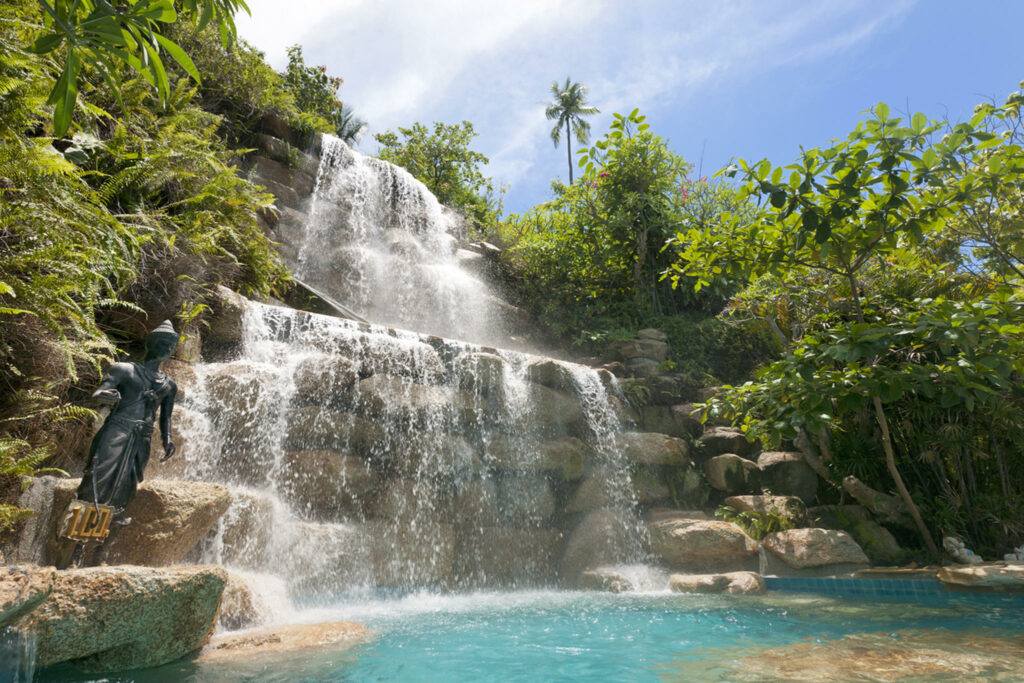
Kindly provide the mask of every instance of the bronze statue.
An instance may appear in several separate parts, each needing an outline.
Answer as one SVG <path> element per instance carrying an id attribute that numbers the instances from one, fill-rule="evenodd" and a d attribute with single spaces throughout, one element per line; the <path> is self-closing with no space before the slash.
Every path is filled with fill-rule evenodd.
<path id="1" fill-rule="evenodd" d="M 169 319 L 148 334 L 146 341 L 146 354 L 142 362 L 118 362 L 109 368 L 92 398 L 111 407 L 111 412 L 92 441 L 89 457 L 77 495 L 79 500 L 113 506 L 116 515 L 120 515 L 135 495 L 149 458 L 156 412 L 160 410 L 159 424 L 164 454 L 160 461 L 168 460 L 176 451 L 171 436 L 171 417 L 177 388 L 175 383 L 160 370 L 160 364 L 172 355 L 180 339 Z"/>

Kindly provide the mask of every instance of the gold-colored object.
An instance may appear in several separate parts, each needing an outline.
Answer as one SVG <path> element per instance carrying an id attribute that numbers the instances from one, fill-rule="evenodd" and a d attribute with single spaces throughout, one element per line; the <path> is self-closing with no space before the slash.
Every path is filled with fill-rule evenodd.
<path id="1" fill-rule="evenodd" d="M 71 502 L 66 512 L 60 528 L 62 528 L 58 536 L 81 542 L 97 542 L 105 540 L 109 534 L 114 508 L 110 506 L 76 500 Z"/>

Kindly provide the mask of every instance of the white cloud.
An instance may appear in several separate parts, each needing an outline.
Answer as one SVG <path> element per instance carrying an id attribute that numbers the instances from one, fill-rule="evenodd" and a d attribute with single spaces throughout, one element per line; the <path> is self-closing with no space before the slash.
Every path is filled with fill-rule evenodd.
<path id="1" fill-rule="evenodd" d="M 906 16 L 912 1 L 852 0 L 842 3 L 791 3 L 744 0 L 724 2 L 641 0 L 635 3 L 573 0 L 436 0 L 430 3 L 395 0 L 350 0 L 334 5 L 308 0 L 250 0 L 254 20 L 239 22 L 241 33 L 266 52 L 276 66 L 282 66 L 285 45 L 301 42 L 308 63 L 326 63 L 331 73 L 343 76 L 342 98 L 370 123 L 370 133 L 418 122 L 471 120 L 480 134 L 476 147 L 492 158 L 489 170 L 497 182 L 546 188 L 553 174 L 566 172 L 564 147 L 553 151 L 542 109 L 551 81 L 570 77 L 590 86 L 590 99 L 603 113 L 591 121 L 596 135 L 603 133 L 612 112 L 634 109 L 671 111 L 699 98 L 706 90 L 728 88 L 796 64 L 822 61 L 863 43 Z M 372 138 L 362 148 L 372 149 Z"/>

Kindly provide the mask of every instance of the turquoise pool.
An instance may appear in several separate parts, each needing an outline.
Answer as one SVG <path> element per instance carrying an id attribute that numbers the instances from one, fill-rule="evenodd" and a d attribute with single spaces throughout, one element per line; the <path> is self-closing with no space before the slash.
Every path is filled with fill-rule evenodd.
<path id="1" fill-rule="evenodd" d="M 220 682 L 261 681 L 533 681 L 584 680 L 619 681 L 912 680 L 1024 680 L 1024 597 L 964 596 L 906 603 L 771 592 L 758 596 L 719 596 L 538 591 L 454 595 L 420 592 L 399 597 L 352 596 L 332 604 L 303 609 L 300 617 L 307 622 L 353 620 L 370 626 L 379 634 L 373 641 L 350 650 L 328 650 L 269 661 L 249 661 L 243 666 L 179 664 L 130 675 L 89 678 L 63 666 L 43 673 L 39 681 L 103 680 L 112 683 L 170 681 Z"/>

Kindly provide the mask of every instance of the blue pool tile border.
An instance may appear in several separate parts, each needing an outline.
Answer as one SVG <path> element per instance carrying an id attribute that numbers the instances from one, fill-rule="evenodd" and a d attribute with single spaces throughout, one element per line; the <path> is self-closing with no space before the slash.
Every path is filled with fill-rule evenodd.
<path id="1" fill-rule="evenodd" d="M 926 598 L 952 595 L 938 580 L 871 579 L 828 577 L 776 577 L 764 576 L 766 590 L 774 591 L 802 592 L 846 596 L 888 598 Z"/>

